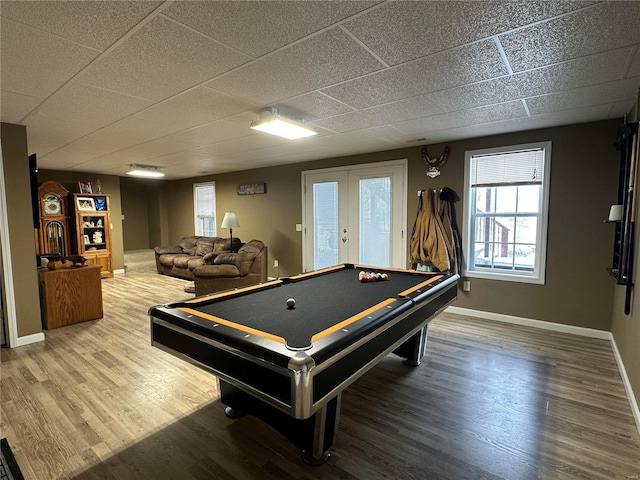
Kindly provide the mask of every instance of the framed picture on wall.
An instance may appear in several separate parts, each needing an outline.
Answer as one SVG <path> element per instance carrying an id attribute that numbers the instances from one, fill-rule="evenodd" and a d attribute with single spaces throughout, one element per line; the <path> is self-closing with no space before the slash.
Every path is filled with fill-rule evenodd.
<path id="1" fill-rule="evenodd" d="M 77 209 L 80 211 L 95 211 L 95 206 L 94 199 L 90 197 L 77 197 L 76 199 L 77 205 Z"/>
<path id="2" fill-rule="evenodd" d="M 79 192 L 83 194 L 92 194 L 92 187 L 90 181 L 78 181 Z"/>
<path id="3" fill-rule="evenodd" d="M 93 197 L 95 206 L 96 211 L 105 211 L 107 210 L 106 201 L 106 197 L 96 196 L 97 197 Z"/>

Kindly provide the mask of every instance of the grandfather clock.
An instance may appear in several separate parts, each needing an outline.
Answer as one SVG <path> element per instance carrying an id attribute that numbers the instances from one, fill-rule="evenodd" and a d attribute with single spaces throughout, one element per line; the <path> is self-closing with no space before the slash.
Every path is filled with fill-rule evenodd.
<path id="1" fill-rule="evenodd" d="M 37 254 L 46 255 L 44 254 L 65 256 L 71 254 L 70 245 L 70 235 L 69 231 L 70 225 L 68 206 L 68 191 L 58 183 L 53 181 L 45 181 L 38 189 L 39 219 L 39 228 L 36 235 Z"/>

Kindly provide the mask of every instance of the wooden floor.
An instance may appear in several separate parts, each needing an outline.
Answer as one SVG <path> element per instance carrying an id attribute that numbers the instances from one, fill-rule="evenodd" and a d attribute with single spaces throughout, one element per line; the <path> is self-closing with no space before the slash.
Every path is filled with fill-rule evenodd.
<path id="1" fill-rule="evenodd" d="M 1 351 L 1 437 L 7 437 L 26 480 L 81 479 L 137 480 L 154 479 L 341 479 L 345 480 L 404 479 L 509 479 L 640 479 L 640 439 L 609 342 L 448 314 L 432 322 L 429 329 L 428 352 L 420 368 L 406 367 L 392 354 L 344 392 L 338 438 L 329 462 L 320 468 L 304 465 L 297 450 L 274 430 L 249 416 L 233 421 L 224 416 L 214 376 L 150 346 L 147 309 L 152 305 L 189 297 L 182 290 L 186 282 L 144 271 L 132 272 L 103 280 L 105 318 L 46 332 L 47 342 Z"/>

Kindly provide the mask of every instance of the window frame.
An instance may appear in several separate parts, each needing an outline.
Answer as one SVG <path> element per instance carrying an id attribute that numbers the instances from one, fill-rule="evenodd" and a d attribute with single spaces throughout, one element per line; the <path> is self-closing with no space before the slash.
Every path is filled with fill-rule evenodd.
<path id="1" fill-rule="evenodd" d="M 215 181 L 210 182 L 193 183 L 193 192 L 194 212 L 193 216 L 194 224 L 194 234 L 197 236 L 217 236 L 217 209 L 216 194 Z M 206 235 L 202 232 L 198 233 L 198 213 L 197 196 L 196 192 L 198 187 L 203 187 L 205 186 L 211 186 L 213 189 L 213 222 L 214 230 L 213 235 Z"/>
<path id="2" fill-rule="evenodd" d="M 546 280 L 547 237 L 548 227 L 552 141 L 530 143 L 465 151 L 464 176 L 463 229 L 462 236 L 464 243 L 463 248 L 466 253 L 464 257 L 463 273 L 465 277 L 545 285 Z M 540 213 L 536 214 L 539 226 L 536 235 L 536 257 L 533 272 L 512 270 L 499 272 L 491 269 L 474 266 L 474 227 L 475 223 L 472 223 L 475 217 L 471 210 L 474 203 L 475 191 L 471 184 L 471 161 L 473 157 L 484 155 L 501 154 L 532 149 L 544 149 L 543 176 L 540 199 Z"/>

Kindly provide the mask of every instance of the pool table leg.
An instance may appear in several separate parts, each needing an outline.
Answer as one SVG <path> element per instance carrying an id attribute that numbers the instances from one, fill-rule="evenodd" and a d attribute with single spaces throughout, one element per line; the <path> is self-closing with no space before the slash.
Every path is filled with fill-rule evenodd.
<path id="1" fill-rule="evenodd" d="M 341 399 L 341 394 L 336 395 L 310 417 L 305 419 L 298 419 L 258 398 L 251 395 L 223 380 L 218 378 L 221 402 L 226 405 L 225 414 L 232 419 L 245 413 L 256 417 L 273 427 L 287 438 L 302 451 L 302 457 L 305 462 L 312 465 L 321 465 L 330 457 L 329 450 L 334 443 L 338 428 Z"/>
<path id="2" fill-rule="evenodd" d="M 403 364 L 410 366 L 419 366 L 426 351 L 427 337 L 427 326 L 423 326 L 420 331 L 410 338 L 403 344 L 393 352 L 398 355 L 404 357 Z"/>
<path id="3" fill-rule="evenodd" d="M 233 407 L 227 406 L 224 411 L 225 414 L 228 418 L 233 419 L 240 418 L 246 415 L 245 414 L 245 413 L 241 411 L 234 409 Z"/>

